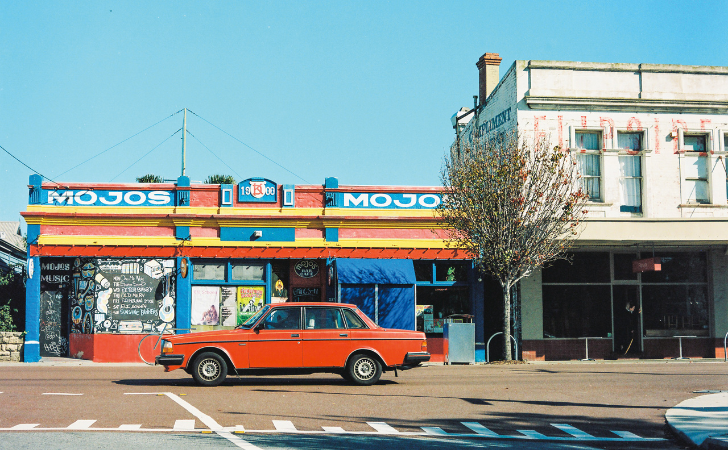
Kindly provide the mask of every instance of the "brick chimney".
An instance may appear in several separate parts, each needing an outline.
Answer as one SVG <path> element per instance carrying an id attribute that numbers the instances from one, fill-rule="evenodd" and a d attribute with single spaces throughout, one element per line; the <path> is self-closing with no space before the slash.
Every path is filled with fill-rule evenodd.
<path id="1" fill-rule="evenodd" d="M 498 53 L 484 53 L 477 62 L 476 65 L 479 70 L 479 104 L 484 105 L 487 98 L 499 82 L 499 67 L 502 60 Z"/>

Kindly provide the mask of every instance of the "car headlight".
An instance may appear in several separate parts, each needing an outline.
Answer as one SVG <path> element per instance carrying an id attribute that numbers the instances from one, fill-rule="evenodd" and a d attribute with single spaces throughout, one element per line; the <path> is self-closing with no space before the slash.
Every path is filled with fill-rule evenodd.
<path id="1" fill-rule="evenodd" d="M 171 353 L 173 350 L 173 346 L 172 342 L 164 340 L 163 339 L 162 348 L 162 353 Z"/>

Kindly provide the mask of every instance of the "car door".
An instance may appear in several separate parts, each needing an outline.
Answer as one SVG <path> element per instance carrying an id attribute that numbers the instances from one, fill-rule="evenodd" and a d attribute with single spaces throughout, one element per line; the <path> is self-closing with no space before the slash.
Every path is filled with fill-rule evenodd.
<path id="1" fill-rule="evenodd" d="M 254 332 L 250 334 L 248 344 L 249 368 L 293 368 L 302 366 L 301 323 L 301 307 L 280 307 L 271 309 Z"/>
<path id="2" fill-rule="evenodd" d="M 343 367 L 351 350 L 351 342 L 349 338 L 349 331 L 346 326 L 341 313 L 341 308 L 335 307 L 305 307 L 304 312 L 303 349 L 303 367 Z"/>

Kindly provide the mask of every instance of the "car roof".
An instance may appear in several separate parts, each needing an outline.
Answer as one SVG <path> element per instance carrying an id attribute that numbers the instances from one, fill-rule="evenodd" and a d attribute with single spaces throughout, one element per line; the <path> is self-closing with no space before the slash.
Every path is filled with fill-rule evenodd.
<path id="1" fill-rule="evenodd" d="M 340 303 L 332 302 L 285 302 L 281 303 L 270 304 L 272 307 L 289 306 L 329 306 L 357 308 L 357 306 L 353 304 Z"/>

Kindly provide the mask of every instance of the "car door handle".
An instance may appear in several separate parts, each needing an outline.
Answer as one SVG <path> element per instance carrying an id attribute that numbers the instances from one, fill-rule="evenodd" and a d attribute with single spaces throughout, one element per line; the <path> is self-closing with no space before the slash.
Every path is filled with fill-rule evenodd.
<path id="1" fill-rule="evenodd" d="M 291 337 L 300 337 L 300 335 L 298 334 L 291 334 Z"/>
<path id="2" fill-rule="evenodd" d="M 338 336 L 342 337 L 346 337 L 349 336 L 345 333 L 343 333 Z"/>

